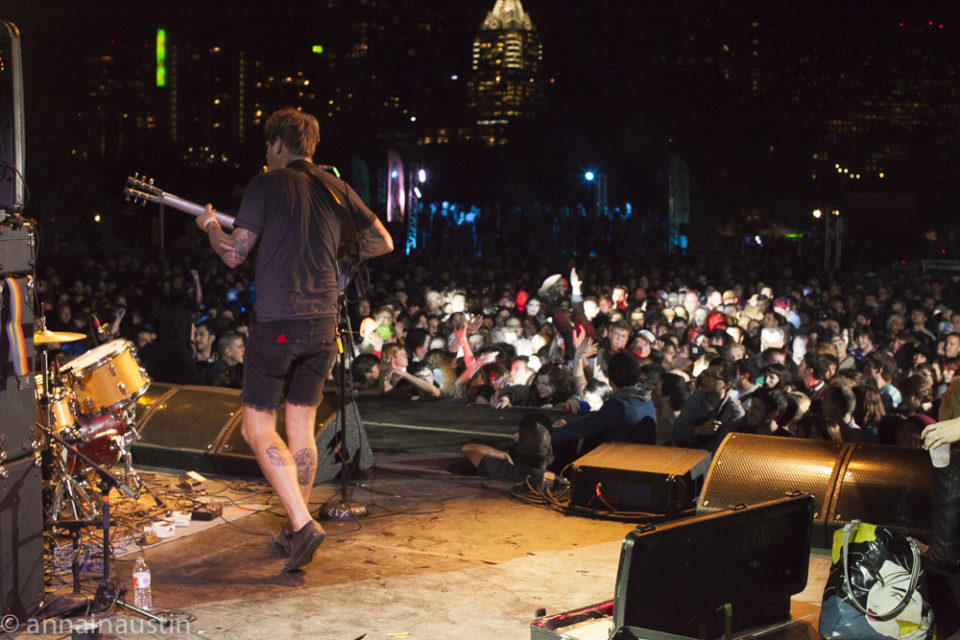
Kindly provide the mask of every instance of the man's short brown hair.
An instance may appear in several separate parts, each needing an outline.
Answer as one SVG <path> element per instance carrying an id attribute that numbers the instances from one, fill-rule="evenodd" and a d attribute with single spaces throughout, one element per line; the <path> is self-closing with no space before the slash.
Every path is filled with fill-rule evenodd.
<path id="1" fill-rule="evenodd" d="M 317 119 L 313 116 L 290 107 L 286 107 L 275 112 L 267 119 L 265 126 L 265 138 L 267 143 L 271 144 L 279 137 L 289 151 L 301 157 L 312 158 L 319 140 L 319 127 Z"/>

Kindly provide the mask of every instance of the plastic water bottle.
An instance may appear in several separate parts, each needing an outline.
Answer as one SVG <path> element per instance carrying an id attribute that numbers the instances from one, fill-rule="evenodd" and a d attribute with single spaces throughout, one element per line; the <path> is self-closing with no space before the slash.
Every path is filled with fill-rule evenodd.
<path id="1" fill-rule="evenodd" d="M 144 559 L 142 553 L 138 558 L 134 566 L 132 575 L 134 588 L 134 605 L 139 608 L 147 610 L 152 609 L 152 601 L 151 572 Z"/>

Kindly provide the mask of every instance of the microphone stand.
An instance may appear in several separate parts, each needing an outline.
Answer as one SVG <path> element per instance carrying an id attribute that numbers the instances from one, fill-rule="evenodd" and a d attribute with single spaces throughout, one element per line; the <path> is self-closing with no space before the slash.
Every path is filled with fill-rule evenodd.
<path id="1" fill-rule="evenodd" d="M 347 329 L 345 341 L 339 321 L 337 327 L 338 363 L 337 367 L 338 393 L 337 413 L 338 431 L 336 438 L 338 443 L 336 450 L 341 461 L 340 480 L 340 499 L 326 504 L 320 514 L 322 518 L 329 520 L 342 520 L 359 519 L 368 515 L 368 510 L 365 504 L 358 502 L 353 502 L 348 499 L 348 481 L 351 470 L 348 460 L 349 451 L 347 446 L 345 413 L 346 409 L 347 377 L 350 373 L 346 365 L 344 342 L 348 345 L 349 354 L 352 362 L 354 355 L 353 335 L 350 317 L 348 312 L 346 291 L 348 287 L 344 286 L 338 297 L 338 319 L 342 319 Z M 360 447 L 358 442 L 355 462 L 359 464 Z M 354 410 L 358 409 L 354 402 Z"/>
<path id="2" fill-rule="evenodd" d="M 113 585 L 110 578 L 110 559 L 111 555 L 110 534 L 110 510 L 109 495 L 111 488 L 115 487 L 129 497 L 137 499 L 137 494 L 129 487 L 77 449 L 47 426 L 37 423 L 39 428 L 86 464 L 100 476 L 102 527 L 102 547 L 103 559 L 102 578 L 96 592 L 92 603 L 83 603 L 59 614 L 65 616 L 87 609 L 88 604 L 93 611 L 102 611 L 115 605 L 141 615 L 162 625 L 166 625 L 168 621 L 150 612 L 129 603 L 122 599 L 124 590 Z M 77 585 L 75 573 L 75 589 Z"/>

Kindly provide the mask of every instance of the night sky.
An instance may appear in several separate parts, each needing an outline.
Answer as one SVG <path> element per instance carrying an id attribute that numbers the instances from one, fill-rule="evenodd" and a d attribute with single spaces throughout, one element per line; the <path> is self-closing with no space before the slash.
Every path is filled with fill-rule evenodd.
<path id="1" fill-rule="evenodd" d="M 706 2 L 524 0 L 523 5 L 543 39 L 545 74 L 555 80 L 547 113 L 551 136 L 540 135 L 542 145 L 503 163 L 510 170 L 537 165 L 538 153 L 550 170 L 569 182 L 581 169 L 595 167 L 611 173 L 611 199 L 644 197 L 649 186 L 643 177 L 655 173 L 669 153 L 679 153 L 689 160 L 700 199 L 695 208 L 719 215 L 754 206 L 784 210 L 777 198 L 795 200 L 796 208 L 806 207 L 802 187 L 782 182 L 795 170 L 795 158 L 767 158 L 767 148 L 791 146 L 806 152 L 808 132 L 781 126 L 775 109 L 789 109 L 793 118 L 808 105 L 750 105 L 698 82 L 685 68 L 655 69 L 650 60 L 682 50 L 680 36 L 692 15 L 712 29 L 698 31 L 699 46 L 741 37 L 752 16 L 788 27 L 792 37 L 815 44 L 825 64 L 848 51 L 867 51 L 884 65 L 897 64 L 897 22 L 915 24 L 928 19 L 945 26 L 939 37 L 951 40 L 942 68 L 960 69 L 960 48 L 955 45 L 960 24 L 960 6 L 955 2 L 853 2 L 817 3 L 793 1 L 743 2 Z M 72 92 L 82 89 L 82 68 L 78 67 L 85 51 L 110 39 L 151 43 L 156 27 L 173 25 L 188 37 L 213 43 L 276 42 L 277 56 L 327 29 L 320 3 L 237 0 L 232 2 L 80 2 L 16 0 L 4 3 L 0 17 L 17 23 L 22 33 L 28 133 L 43 142 L 42 149 L 27 143 L 27 166 L 43 166 L 47 146 L 70 142 L 69 119 L 65 116 Z M 495 0 L 440 0 L 422 3 L 442 12 L 446 20 L 436 45 L 443 54 L 437 64 L 465 77 L 469 69 L 472 38 Z M 947 203 L 956 196 L 954 156 L 939 149 L 931 170 L 942 172 L 925 176 L 924 197 L 937 197 L 936 211 L 944 218 L 954 213 Z M 740 169 L 721 166 L 733 151 L 741 154 Z M 792 81 L 787 70 L 780 82 Z M 512 175 L 521 184 L 526 176 Z"/>

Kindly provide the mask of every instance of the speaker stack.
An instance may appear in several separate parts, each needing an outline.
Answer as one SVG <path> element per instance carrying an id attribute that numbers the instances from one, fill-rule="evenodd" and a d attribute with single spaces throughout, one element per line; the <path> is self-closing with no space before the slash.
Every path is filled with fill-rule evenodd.
<path id="1" fill-rule="evenodd" d="M 35 230 L 29 222 L 17 215 L 23 208 L 23 103 L 19 32 L 13 23 L 0 22 L 0 147 L 2 153 L 0 172 L 0 613 L 14 615 L 22 619 L 34 613 L 41 603 L 44 589 L 42 484 L 39 454 L 36 450 L 35 424 L 37 412 L 33 373 L 36 369 L 33 336 Z"/>
<path id="2" fill-rule="evenodd" d="M 0 211 L 8 213 L 20 213 L 24 205 L 24 166 L 25 162 L 22 73 L 19 31 L 13 23 L 0 20 L 0 104 L 0 170 Z"/>

